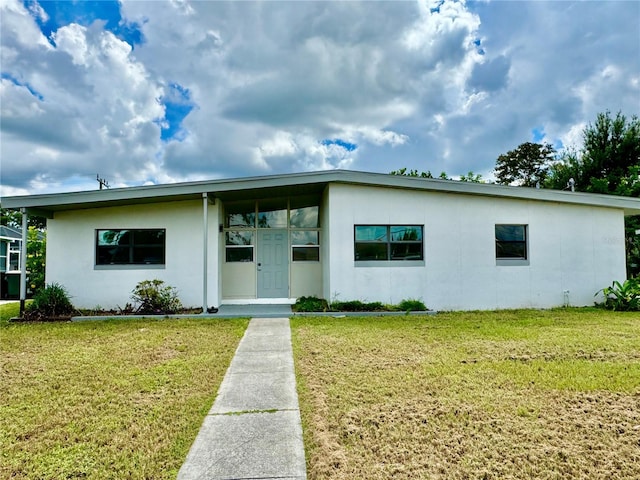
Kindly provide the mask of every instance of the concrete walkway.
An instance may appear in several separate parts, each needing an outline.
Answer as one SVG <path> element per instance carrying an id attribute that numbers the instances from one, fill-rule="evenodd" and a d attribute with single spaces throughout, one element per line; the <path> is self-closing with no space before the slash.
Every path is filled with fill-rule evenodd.
<path id="1" fill-rule="evenodd" d="M 233 479 L 306 479 L 306 471 L 302 432 L 295 381 L 289 318 L 253 318 L 250 323 L 222 382 L 216 399 L 178 475 L 178 480 Z"/>

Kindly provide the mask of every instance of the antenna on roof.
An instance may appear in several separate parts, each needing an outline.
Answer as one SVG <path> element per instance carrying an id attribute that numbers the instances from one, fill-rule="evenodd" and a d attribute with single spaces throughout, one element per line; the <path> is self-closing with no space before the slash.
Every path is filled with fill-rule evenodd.
<path id="1" fill-rule="evenodd" d="M 99 174 L 97 174 L 96 179 L 98 182 L 100 186 L 100 190 L 104 189 L 103 188 L 103 187 L 110 188 L 108 181 L 99 177 Z"/>

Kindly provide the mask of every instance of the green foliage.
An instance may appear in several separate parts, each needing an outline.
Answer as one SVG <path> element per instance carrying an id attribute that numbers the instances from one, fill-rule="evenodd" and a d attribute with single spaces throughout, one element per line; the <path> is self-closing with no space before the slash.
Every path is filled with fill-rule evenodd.
<path id="1" fill-rule="evenodd" d="M 292 307 L 293 311 L 298 312 L 323 312 L 329 310 L 329 306 L 327 300 L 316 297 L 310 296 L 303 296 L 298 298 L 295 303 Z"/>
<path id="2" fill-rule="evenodd" d="M 358 300 L 342 301 L 333 300 L 330 304 L 324 299 L 311 296 L 307 297 L 302 297 L 298 298 L 292 308 L 296 312 L 364 312 L 407 311 L 426 311 L 427 309 L 422 301 L 411 299 L 402 300 L 398 305 L 390 305 L 379 302 L 363 302 Z"/>
<path id="3" fill-rule="evenodd" d="M 27 253 L 26 266 L 28 274 L 27 283 L 32 293 L 36 294 L 45 287 L 46 243 L 46 233 L 30 225 L 27 235 Z"/>
<path id="4" fill-rule="evenodd" d="M 70 300 L 70 296 L 66 290 L 62 285 L 56 283 L 52 283 L 43 288 L 34 296 L 33 300 L 28 306 L 25 313 L 25 319 L 30 320 L 44 320 L 50 317 L 57 317 L 70 315 L 74 312 L 74 308 Z"/>
<path id="5" fill-rule="evenodd" d="M 178 297 L 176 287 L 167 286 L 163 280 L 153 279 L 155 280 L 147 280 L 139 282 L 134 289 L 131 297 L 137 305 L 136 309 L 136 313 L 143 314 L 169 314 L 174 313 L 181 309 L 182 305 Z"/>
<path id="6" fill-rule="evenodd" d="M 424 172 L 419 172 L 415 169 L 407 171 L 407 167 L 403 167 L 398 170 L 391 171 L 390 173 L 391 175 L 406 176 L 412 177 L 429 178 L 434 178 L 430 171 Z"/>
<path id="7" fill-rule="evenodd" d="M 387 311 L 388 309 L 385 305 L 380 302 L 362 302 L 358 300 L 353 300 L 351 301 L 338 301 L 332 302 L 331 307 L 331 311 L 356 312 L 381 311 Z"/>
<path id="8" fill-rule="evenodd" d="M 459 181 L 465 182 L 476 183 L 485 183 L 483 179 L 481 174 L 476 174 L 472 171 L 470 171 L 465 175 L 461 175 L 459 179 Z"/>
<path id="9" fill-rule="evenodd" d="M 403 176 L 432 179 L 435 178 L 430 171 L 425 171 L 419 172 L 415 169 L 409 170 L 405 167 L 392 171 L 389 174 L 394 175 Z M 444 171 L 439 174 L 437 178 L 445 180 L 452 180 Z M 466 181 L 472 181 L 471 179 Z M 473 172 L 468 172 L 471 174 Z"/>
<path id="10" fill-rule="evenodd" d="M 404 311 L 426 311 L 427 309 L 426 305 L 422 301 L 415 299 L 403 299 L 398 305 L 399 310 Z"/>
<path id="11" fill-rule="evenodd" d="M 22 224 L 22 213 L 17 210 L 12 210 L 0 208 L 0 224 L 16 228 L 21 228 Z M 39 230 L 43 230 L 46 229 L 46 218 L 29 215 L 28 220 L 28 226 L 33 227 Z"/>
<path id="12" fill-rule="evenodd" d="M 598 114 L 595 124 L 589 124 L 583 131 L 583 147 L 578 151 L 571 151 L 562 155 L 551 169 L 547 184 L 549 188 L 564 189 L 569 178 L 574 178 L 576 191 L 627 196 L 640 196 L 640 182 L 638 175 L 640 168 L 640 119 L 634 116 L 629 119 L 619 111 L 612 119 L 610 111 Z"/>
<path id="13" fill-rule="evenodd" d="M 513 150 L 499 156 L 496 162 L 495 174 L 497 183 L 507 185 L 516 185 L 530 187 L 535 187 L 543 183 L 547 175 L 550 163 L 554 160 L 555 150 L 549 143 L 542 144 L 525 142 Z"/>
<path id="14" fill-rule="evenodd" d="M 596 293 L 596 296 L 602 293 L 605 297 L 604 302 L 600 305 L 605 308 L 616 311 L 636 311 L 640 310 L 640 281 L 637 279 L 629 279 L 622 283 L 614 280 L 610 287 L 606 287 Z"/>

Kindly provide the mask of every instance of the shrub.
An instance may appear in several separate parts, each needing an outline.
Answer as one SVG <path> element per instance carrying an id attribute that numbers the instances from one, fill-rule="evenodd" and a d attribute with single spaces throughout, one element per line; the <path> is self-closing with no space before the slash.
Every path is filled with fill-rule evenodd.
<path id="1" fill-rule="evenodd" d="M 139 282 L 134 289 L 131 297 L 137 305 L 136 309 L 136 313 L 143 314 L 169 314 L 174 313 L 181 309 L 182 305 L 177 294 L 177 289 L 167 285 L 161 280 L 155 279 L 153 280 L 147 280 Z"/>
<path id="2" fill-rule="evenodd" d="M 292 308 L 295 312 L 320 312 L 327 311 L 329 308 L 328 304 L 326 300 L 321 298 L 310 296 L 303 296 L 298 298 Z"/>
<path id="3" fill-rule="evenodd" d="M 61 284 L 53 283 L 46 286 L 37 292 L 32 301 L 28 306 L 25 313 L 25 318 L 29 320 L 43 320 L 49 317 L 58 317 L 71 315 L 75 310 L 70 300 L 70 296 L 66 290 Z"/>
<path id="4" fill-rule="evenodd" d="M 353 300 L 351 301 L 333 302 L 331 305 L 331 309 L 334 311 L 357 312 L 385 311 L 394 310 L 393 308 L 385 305 L 380 302 L 362 302 L 358 300 Z"/>
<path id="5" fill-rule="evenodd" d="M 300 297 L 292 307 L 293 311 L 298 312 L 371 312 L 398 311 L 423 311 L 427 309 L 422 301 L 410 299 L 404 300 L 397 305 L 387 305 L 380 302 L 363 302 L 358 300 L 344 301 L 333 301 L 329 305 L 325 299 L 314 297 Z"/>
<path id="6" fill-rule="evenodd" d="M 596 296 L 601 293 L 605 296 L 604 301 L 600 306 L 608 309 L 620 311 L 635 311 L 640 310 L 640 281 L 636 278 L 634 279 L 629 279 L 622 283 L 614 280 L 610 287 L 606 287 L 597 292 Z"/>
<path id="7" fill-rule="evenodd" d="M 426 305 L 422 301 L 414 299 L 403 299 L 398 305 L 398 309 L 402 311 L 426 311 L 427 309 Z"/>

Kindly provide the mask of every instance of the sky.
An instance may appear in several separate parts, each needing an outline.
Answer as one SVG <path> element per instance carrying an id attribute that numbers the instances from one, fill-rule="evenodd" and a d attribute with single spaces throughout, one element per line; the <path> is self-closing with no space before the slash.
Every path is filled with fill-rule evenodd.
<path id="1" fill-rule="evenodd" d="M 580 147 L 582 131 L 601 112 L 640 115 L 640 1 L 448 1 L 239 1 L 41 1 L 0 0 L 0 196 L 21 195 L 98 189 L 97 174 L 114 187 L 338 169 L 386 173 L 403 167 L 456 177 L 472 171 L 490 180 L 497 157 L 525 142 L 547 142 L 559 149 Z"/>

